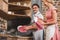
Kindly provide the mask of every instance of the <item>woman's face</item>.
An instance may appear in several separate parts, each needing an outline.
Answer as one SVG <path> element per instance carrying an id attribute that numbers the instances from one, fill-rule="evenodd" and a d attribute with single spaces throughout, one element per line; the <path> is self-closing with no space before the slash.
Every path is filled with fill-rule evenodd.
<path id="1" fill-rule="evenodd" d="M 38 6 L 35 5 L 31 8 L 33 8 L 33 12 L 36 13 L 37 13 L 38 9 L 39 10 Z"/>
<path id="2" fill-rule="evenodd" d="M 45 6 L 49 7 L 50 4 L 54 5 L 53 4 L 53 0 L 46 0 L 46 2 L 43 1 Z"/>
<path id="3" fill-rule="evenodd" d="M 46 3 L 43 4 L 48 7 L 48 4 Z"/>

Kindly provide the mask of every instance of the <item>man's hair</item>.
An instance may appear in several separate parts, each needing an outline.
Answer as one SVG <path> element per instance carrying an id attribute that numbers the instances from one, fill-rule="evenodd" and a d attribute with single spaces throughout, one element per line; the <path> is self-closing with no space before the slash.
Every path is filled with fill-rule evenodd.
<path id="1" fill-rule="evenodd" d="M 32 7 L 35 6 L 37 6 L 39 9 L 39 5 L 37 4 L 33 4 Z"/>

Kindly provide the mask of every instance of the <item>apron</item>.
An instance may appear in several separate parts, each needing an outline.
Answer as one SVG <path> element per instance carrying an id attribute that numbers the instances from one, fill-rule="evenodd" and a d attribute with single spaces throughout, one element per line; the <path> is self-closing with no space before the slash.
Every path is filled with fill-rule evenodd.
<path id="1" fill-rule="evenodd" d="M 34 40 L 43 40 L 43 31 L 44 27 L 43 29 L 44 25 L 42 23 L 38 22 L 38 19 L 42 19 L 37 16 L 35 16 L 35 23 L 34 21 L 35 25 L 36 23 L 37 29 L 36 31 L 33 31 L 33 34 Z"/>
<path id="2" fill-rule="evenodd" d="M 46 30 L 46 40 L 59 40 L 59 32 L 58 28 L 57 23 L 55 24 L 49 25 Z M 56 10 L 52 8 L 50 8 L 46 13 L 47 22 L 49 22 L 53 20 L 52 17 L 52 13 L 51 15 L 52 11 Z"/>

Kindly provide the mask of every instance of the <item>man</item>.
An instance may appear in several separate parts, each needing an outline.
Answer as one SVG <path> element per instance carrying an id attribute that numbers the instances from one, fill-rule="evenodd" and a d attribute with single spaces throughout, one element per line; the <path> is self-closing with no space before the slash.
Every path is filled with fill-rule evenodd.
<path id="1" fill-rule="evenodd" d="M 39 5 L 37 4 L 33 4 L 32 6 L 34 14 L 33 16 L 33 20 L 35 20 L 35 22 L 39 20 L 42 24 L 43 20 L 43 16 L 39 11 Z M 38 30 L 34 32 L 33 31 L 34 39 L 37 40 L 43 40 L 43 29 L 39 29 L 41 30 Z M 39 17 L 39 18 L 38 20 L 35 16 Z"/>
<path id="2" fill-rule="evenodd" d="M 33 29 L 38 29 L 35 31 L 33 31 L 34 40 L 43 40 L 43 22 L 44 24 L 43 19 L 44 19 L 43 16 L 39 11 L 39 5 L 38 4 L 34 4 L 32 5 L 33 13 L 34 11 L 32 22 L 34 23 L 30 26 L 26 27 L 26 30 Z"/>

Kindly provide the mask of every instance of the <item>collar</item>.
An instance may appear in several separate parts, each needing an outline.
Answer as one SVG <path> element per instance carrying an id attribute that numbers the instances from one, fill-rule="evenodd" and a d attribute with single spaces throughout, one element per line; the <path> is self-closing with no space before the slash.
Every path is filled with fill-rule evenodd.
<path id="1" fill-rule="evenodd" d="M 40 12 L 41 11 L 36 11 L 38 12 L 33 15 L 36 15 L 40 13 Z"/>

